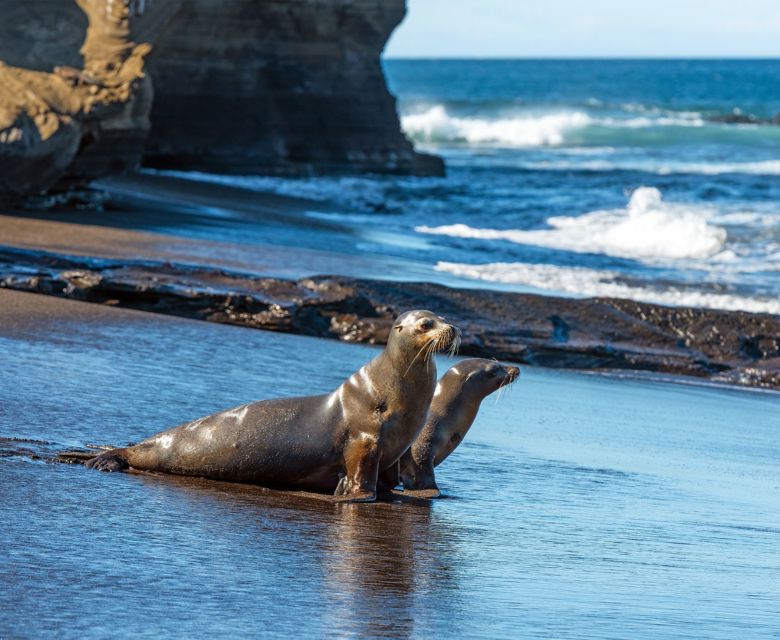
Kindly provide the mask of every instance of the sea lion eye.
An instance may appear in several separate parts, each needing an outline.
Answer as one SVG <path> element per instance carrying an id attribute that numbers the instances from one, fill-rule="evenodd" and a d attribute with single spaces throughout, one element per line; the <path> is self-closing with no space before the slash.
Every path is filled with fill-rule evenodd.
<path id="1" fill-rule="evenodd" d="M 418 326 L 419 330 L 424 332 L 428 331 L 433 328 L 434 324 L 433 320 L 429 319 L 430 318 L 426 318 L 419 321 Z"/>

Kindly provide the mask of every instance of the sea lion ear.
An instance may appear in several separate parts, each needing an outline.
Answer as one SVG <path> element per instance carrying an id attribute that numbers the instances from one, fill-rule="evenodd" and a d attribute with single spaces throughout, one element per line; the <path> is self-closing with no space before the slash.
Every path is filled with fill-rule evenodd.
<path id="1" fill-rule="evenodd" d="M 399 324 L 392 327 L 395 329 L 399 332 L 401 332 L 403 329 L 403 325 Z"/>

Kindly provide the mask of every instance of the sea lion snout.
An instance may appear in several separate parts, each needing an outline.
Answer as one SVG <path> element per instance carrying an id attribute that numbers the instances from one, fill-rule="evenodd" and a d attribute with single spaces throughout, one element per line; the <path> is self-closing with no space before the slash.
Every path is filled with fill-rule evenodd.
<path id="1" fill-rule="evenodd" d="M 455 326 L 442 321 L 433 339 L 437 340 L 437 350 L 439 351 L 450 350 L 452 356 L 456 352 L 460 345 L 461 339 L 461 330 Z"/>
<path id="2" fill-rule="evenodd" d="M 505 376 L 505 384 L 510 384 L 516 381 L 520 374 L 520 369 L 516 366 L 510 366 L 506 368 L 507 372 Z"/>

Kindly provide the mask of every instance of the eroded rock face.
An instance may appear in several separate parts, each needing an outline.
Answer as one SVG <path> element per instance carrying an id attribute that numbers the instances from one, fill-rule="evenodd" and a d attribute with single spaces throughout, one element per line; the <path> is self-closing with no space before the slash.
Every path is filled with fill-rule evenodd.
<path id="1" fill-rule="evenodd" d="M 0 193 L 35 194 L 60 185 L 77 183 L 138 166 L 143 153 L 149 166 L 237 173 L 279 173 L 290 174 L 355 171 L 442 174 L 441 159 L 417 153 L 401 132 L 394 101 L 386 87 L 378 59 L 388 37 L 405 13 L 404 0 L 159 0 L 0 0 Z"/>
<path id="2" fill-rule="evenodd" d="M 0 60 L 11 58 L 34 67 L 47 67 L 47 57 L 53 64 L 48 72 L 0 63 L 0 193 L 33 194 L 47 190 L 62 182 L 77 182 L 135 167 L 139 163 L 150 124 L 148 116 L 151 108 L 152 86 L 144 71 L 144 59 L 151 49 L 151 43 L 173 13 L 176 2 L 159 3 L 156 10 L 145 11 L 146 3 L 138 0 L 78 0 L 74 6 L 82 15 L 54 8 L 55 22 L 43 20 L 43 26 L 35 30 L 35 16 L 47 14 L 48 2 L 13 3 L 7 0 L 0 0 L 0 15 L 18 18 L 18 27 L 5 35 L 0 48 Z M 83 62 L 77 66 L 62 65 L 61 60 L 74 61 L 72 31 L 82 29 L 83 43 L 79 49 Z M 63 37 L 59 48 L 49 43 L 41 52 L 22 54 L 37 49 L 30 43 L 62 31 Z M 25 5 L 26 13 L 20 14 L 19 4 Z M 83 31 L 84 15 L 87 20 L 87 30 Z"/>
<path id="3" fill-rule="evenodd" d="M 405 0 L 191 0 L 160 37 L 148 63 L 157 88 L 145 161 L 148 166 L 239 173 L 282 173 L 291 174 L 354 171 L 393 173 L 442 174 L 444 167 L 438 158 L 416 153 L 400 130 L 394 99 L 388 92 L 378 58 L 388 38 L 405 14 Z"/>

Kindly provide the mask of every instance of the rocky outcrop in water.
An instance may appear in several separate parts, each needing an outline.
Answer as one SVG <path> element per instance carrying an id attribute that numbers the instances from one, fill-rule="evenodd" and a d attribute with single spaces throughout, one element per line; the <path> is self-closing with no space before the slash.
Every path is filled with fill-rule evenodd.
<path id="1" fill-rule="evenodd" d="M 4 247 L 0 249 L 0 287 L 262 329 L 376 344 L 385 343 L 393 318 L 404 309 L 431 308 L 463 329 L 462 354 L 547 366 L 591 370 L 617 369 L 690 375 L 728 383 L 780 389 L 780 316 L 690 308 L 674 308 L 625 300 L 601 298 L 581 300 L 483 290 L 453 289 L 437 284 L 378 281 L 329 276 L 292 280 L 253 277 L 206 267 L 189 267 L 162 262 L 122 261 L 70 256 Z"/>
<path id="2" fill-rule="evenodd" d="M 443 173 L 441 159 L 416 153 L 401 132 L 394 101 L 387 90 L 378 59 L 387 39 L 404 14 L 404 0 L 291 0 L 283 1 L 225 0 L 119 0 L 0 0 L 0 194 L 31 194 L 139 166 L 143 153 L 149 166 L 237 173 L 298 173 L 360 171 L 427 174 Z"/>
<path id="3" fill-rule="evenodd" d="M 722 124 L 729 124 L 772 125 L 780 126 L 780 114 L 770 118 L 764 118 L 749 114 L 745 114 L 739 111 L 736 111 L 732 113 L 711 115 L 706 118 L 710 122 Z"/>

